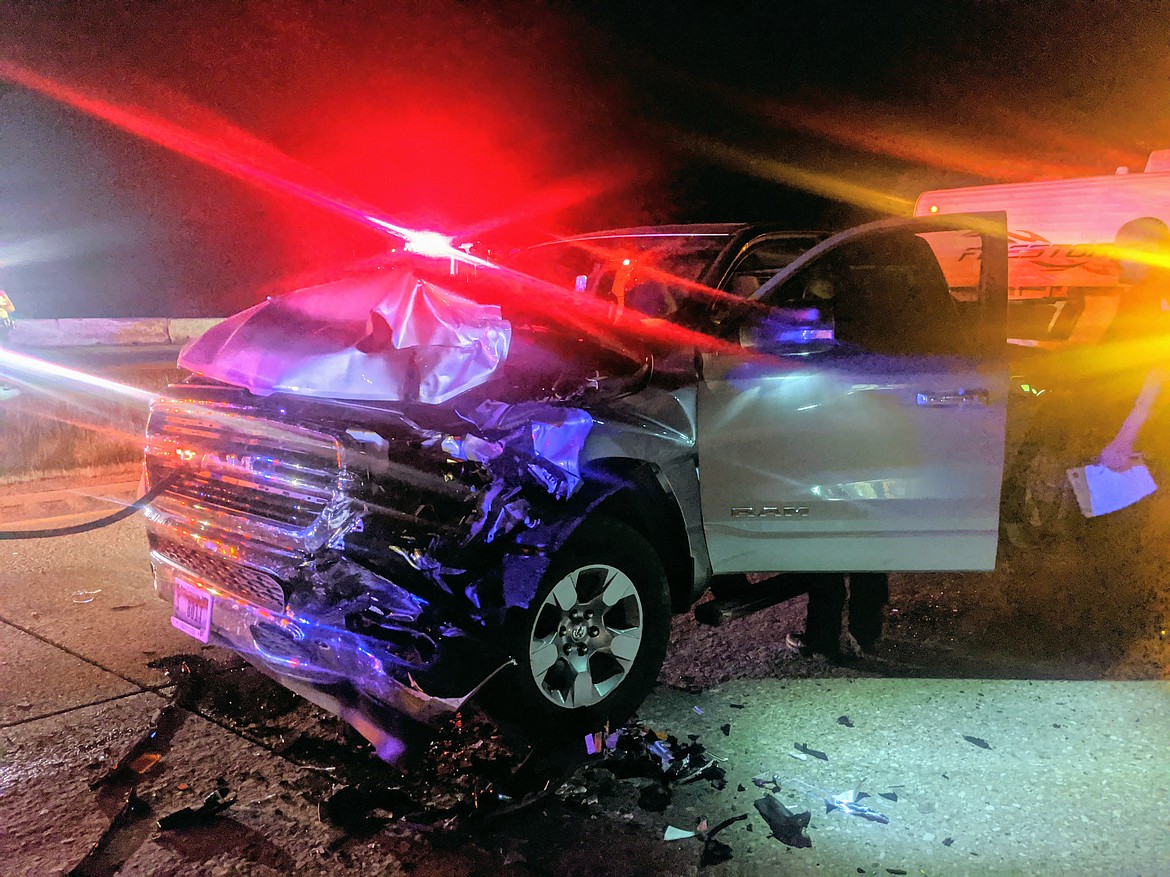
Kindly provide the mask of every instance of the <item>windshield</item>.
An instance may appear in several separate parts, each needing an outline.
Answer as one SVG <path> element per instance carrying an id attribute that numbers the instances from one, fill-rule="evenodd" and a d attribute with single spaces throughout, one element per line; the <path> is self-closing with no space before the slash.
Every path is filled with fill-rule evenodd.
<path id="1" fill-rule="evenodd" d="M 687 287 L 697 283 L 727 244 L 728 236 L 724 234 L 708 235 L 635 235 L 592 238 L 538 245 L 522 251 L 508 260 L 509 267 L 562 288 L 597 298 L 623 308 L 627 307 L 651 317 L 667 318 L 677 310 Z"/>

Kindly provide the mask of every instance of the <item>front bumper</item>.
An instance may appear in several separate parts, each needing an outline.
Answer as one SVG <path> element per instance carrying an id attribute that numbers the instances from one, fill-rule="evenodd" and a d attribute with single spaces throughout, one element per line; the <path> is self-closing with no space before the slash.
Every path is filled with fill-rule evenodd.
<path id="1" fill-rule="evenodd" d="M 498 672 L 514 662 L 503 657 L 491 664 L 489 671 L 462 695 L 442 697 L 427 693 L 415 681 L 420 674 L 432 674 L 443 663 L 445 638 L 459 634 L 453 629 L 425 630 L 418 617 L 408 618 L 411 609 L 424 610 L 421 600 L 391 583 L 339 558 L 334 568 L 365 580 L 376 579 L 376 587 L 362 593 L 363 606 L 351 601 L 324 611 L 303 605 L 311 595 L 293 591 L 293 599 L 283 605 L 265 597 L 260 585 L 268 575 L 255 570 L 231 578 L 252 584 L 253 593 L 243 594 L 244 587 L 226 585 L 177 562 L 174 558 L 155 550 L 151 554 L 157 596 L 174 605 L 174 594 L 180 582 L 210 597 L 209 643 L 231 649 L 286 686 L 337 713 L 363 731 L 359 718 L 378 726 L 384 707 L 420 722 L 433 723 L 459 708 Z M 386 621 L 380 637 L 361 635 L 347 628 L 346 618 L 363 609 L 370 609 L 369 594 L 379 596 L 380 614 Z"/>

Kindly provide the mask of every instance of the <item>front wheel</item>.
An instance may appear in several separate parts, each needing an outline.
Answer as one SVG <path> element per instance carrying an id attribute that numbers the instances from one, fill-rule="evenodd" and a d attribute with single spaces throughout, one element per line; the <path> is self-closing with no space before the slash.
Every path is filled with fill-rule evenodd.
<path id="1" fill-rule="evenodd" d="M 669 636 L 671 611 L 665 571 L 652 545 L 636 531 L 619 521 L 599 516 L 586 521 L 553 559 L 528 609 L 515 621 L 510 632 L 512 653 L 520 667 L 506 678 L 507 692 L 497 691 L 488 708 L 517 724 L 529 736 L 545 737 L 588 732 L 625 721 L 647 696 L 662 665 Z"/>

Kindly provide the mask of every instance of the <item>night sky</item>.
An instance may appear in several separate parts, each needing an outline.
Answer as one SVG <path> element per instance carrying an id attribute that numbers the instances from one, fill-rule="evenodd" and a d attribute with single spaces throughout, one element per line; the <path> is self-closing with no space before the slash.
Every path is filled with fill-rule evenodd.
<path id="1" fill-rule="evenodd" d="M 516 244 L 574 230 L 660 221 L 778 219 L 799 227 L 838 226 L 909 208 L 919 191 L 940 186 L 1109 173 L 1122 164 L 1139 170 L 1149 149 L 1170 146 L 1170 2 L 816 2 L 354 2 L 0 2 L 0 65 L 7 63 L 147 120 L 147 128 L 217 146 L 212 155 L 259 166 L 332 198 L 359 201 L 394 222 Z M 379 252 L 388 241 L 316 206 L 209 168 L 11 81 L 0 85 L 0 281 L 24 317 L 222 314 Z"/>

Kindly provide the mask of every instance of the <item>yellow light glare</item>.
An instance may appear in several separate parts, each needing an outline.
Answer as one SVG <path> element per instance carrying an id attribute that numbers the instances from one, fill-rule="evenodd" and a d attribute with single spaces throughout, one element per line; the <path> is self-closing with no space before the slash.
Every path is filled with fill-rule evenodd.
<path id="1" fill-rule="evenodd" d="M 905 198 L 862 185 L 830 174 L 810 170 L 778 161 L 769 156 L 740 149 L 710 138 L 682 133 L 679 139 L 696 153 L 710 157 L 729 167 L 751 174 L 759 178 L 773 181 L 837 200 L 872 209 L 890 215 L 906 215 L 912 210 L 912 202 Z"/>

